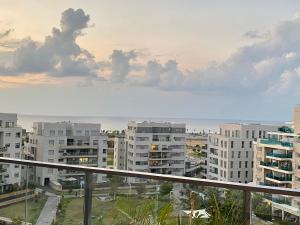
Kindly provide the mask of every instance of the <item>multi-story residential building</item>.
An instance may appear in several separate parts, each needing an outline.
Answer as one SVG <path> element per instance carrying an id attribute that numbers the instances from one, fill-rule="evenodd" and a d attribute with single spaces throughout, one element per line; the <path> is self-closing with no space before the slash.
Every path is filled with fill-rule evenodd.
<path id="1" fill-rule="evenodd" d="M 200 177 L 202 178 L 206 178 L 207 176 L 208 166 L 207 159 L 208 139 L 208 134 L 204 133 L 196 134 L 189 134 L 186 138 L 186 143 L 187 151 L 186 155 L 188 156 L 190 160 L 187 160 L 188 165 L 191 160 L 191 164 L 195 164 L 195 166 L 187 166 L 193 168 L 200 166 Z M 188 172 L 187 170 L 186 173 Z"/>
<path id="2" fill-rule="evenodd" d="M 185 124 L 166 123 L 146 122 L 139 123 L 132 121 L 128 122 L 128 127 L 126 131 L 125 137 L 127 156 L 127 170 L 140 171 L 155 173 L 166 174 L 183 175 L 185 172 L 185 148 L 186 129 Z M 139 179 L 135 178 L 135 182 L 139 182 Z"/>
<path id="3" fill-rule="evenodd" d="M 278 126 L 269 125 L 253 124 L 224 123 L 220 125 L 220 129 L 219 133 L 208 134 L 208 151 L 207 155 L 208 171 L 207 179 L 245 183 L 251 182 L 253 177 L 253 141 L 259 138 L 267 137 L 267 131 L 277 131 Z"/>
<path id="4" fill-rule="evenodd" d="M 127 157 L 125 137 L 124 136 L 114 137 L 114 169 L 126 170 L 127 161 Z"/>
<path id="5" fill-rule="evenodd" d="M 258 139 L 254 146 L 254 164 L 256 169 L 254 171 L 254 183 L 262 185 L 300 189 L 300 119 L 300 106 L 295 108 L 294 115 L 294 130 L 286 126 L 279 128 L 277 132 L 269 132 L 266 138 L 262 139 Z M 272 195 L 274 196 L 266 196 L 266 199 L 272 203 L 273 214 L 283 218 L 288 217 L 295 217 L 299 222 L 300 216 L 299 208 L 300 204 L 300 199 L 293 197 Z"/>
<path id="6" fill-rule="evenodd" d="M 36 160 L 41 161 L 60 163 L 75 165 L 82 165 L 98 167 L 106 167 L 107 147 L 107 137 L 101 134 L 101 125 L 99 124 L 80 123 L 60 122 L 55 123 L 39 122 L 35 122 L 33 125 L 33 132 L 29 134 L 28 143 L 26 143 L 27 152 L 30 152 L 35 155 Z M 73 181 L 75 184 L 79 184 L 83 178 L 83 174 L 77 172 L 64 170 L 59 171 L 48 168 L 36 168 L 36 182 L 41 185 L 46 185 L 50 183 L 50 181 L 58 181 L 62 183 L 69 181 Z M 94 182 L 99 183 L 103 181 L 104 177 L 100 175 L 95 175 Z"/>
<path id="7" fill-rule="evenodd" d="M 17 114 L 0 113 L 0 156 L 4 157 L 19 158 L 21 157 L 22 139 L 22 128 L 17 125 Z M 21 185 L 21 165 L 4 164 L 0 164 L 0 192 L 5 192 L 3 191 L 11 190 L 13 185 Z"/>

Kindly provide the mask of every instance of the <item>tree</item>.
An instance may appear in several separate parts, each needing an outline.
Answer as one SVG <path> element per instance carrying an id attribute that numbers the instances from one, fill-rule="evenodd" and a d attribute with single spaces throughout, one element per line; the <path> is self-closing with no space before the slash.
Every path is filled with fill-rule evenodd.
<path id="1" fill-rule="evenodd" d="M 139 194 L 137 195 L 141 195 L 144 194 L 146 191 L 146 185 L 143 183 L 141 183 L 137 185 L 135 189 L 137 190 L 135 191 Z"/>
<path id="2" fill-rule="evenodd" d="M 173 184 L 168 182 L 165 182 L 161 184 L 160 187 L 160 195 L 163 196 L 167 195 L 171 192 L 173 188 Z"/>
<path id="3" fill-rule="evenodd" d="M 110 186 L 111 194 L 113 194 L 114 195 L 114 199 L 115 199 L 115 195 L 118 189 L 119 185 L 120 186 L 122 182 L 122 177 L 113 175 L 110 181 Z"/>

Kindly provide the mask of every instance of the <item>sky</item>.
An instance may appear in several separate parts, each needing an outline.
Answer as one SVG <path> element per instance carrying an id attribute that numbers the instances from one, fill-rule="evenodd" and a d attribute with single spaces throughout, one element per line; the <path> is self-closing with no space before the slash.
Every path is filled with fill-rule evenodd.
<path id="1" fill-rule="evenodd" d="M 13 112 L 21 114 L 52 115 L 153 117 L 208 118 L 262 120 L 292 120 L 293 107 L 300 102 L 300 1 L 292 0 L 239 1 L 235 0 L 222 1 L 212 0 L 163 0 L 126 0 L 70 1 L 2 0 L 0 11 L 0 112 Z"/>

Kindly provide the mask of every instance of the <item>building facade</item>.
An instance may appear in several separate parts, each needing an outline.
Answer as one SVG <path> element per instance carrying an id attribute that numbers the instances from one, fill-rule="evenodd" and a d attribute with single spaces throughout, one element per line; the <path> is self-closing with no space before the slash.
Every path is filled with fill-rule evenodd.
<path id="1" fill-rule="evenodd" d="M 277 132 L 269 132 L 267 138 L 263 139 L 258 139 L 254 146 L 254 162 L 255 166 L 254 175 L 254 180 L 255 184 L 279 187 L 300 189 L 300 119 L 300 108 L 299 106 L 295 108 L 294 115 L 294 129 L 287 127 L 280 127 Z M 299 209 L 300 203 L 300 199 L 295 197 L 274 195 L 265 197 L 272 204 L 273 214 L 283 218 L 293 217 L 298 221 L 300 221 L 300 213 Z"/>
<path id="2" fill-rule="evenodd" d="M 17 125 L 17 114 L 0 113 L 0 157 L 21 158 L 22 140 L 22 128 Z M 11 190 L 13 185 L 21 185 L 21 165 L 5 164 L 0 164 L 0 193 L 6 191 Z"/>
<path id="3" fill-rule="evenodd" d="M 141 123 L 129 121 L 125 136 L 125 141 L 127 156 L 127 170 L 147 172 L 165 174 L 184 175 L 185 171 L 185 148 L 186 129 L 185 124 L 166 123 L 144 122 Z M 135 178 L 135 182 L 139 182 L 139 178 Z"/>
<path id="4" fill-rule="evenodd" d="M 276 131 L 279 126 L 255 124 L 250 124 L 226 123 L 220 125 L 220 129 L 219 133 L 208 134 L 207 167 L 207 179 L 245 183 L 251 182 L 253 178 L 253 141 L 259 138 L 266 137 L 268 131 Z"/>
<path id="5" fill-rule="evenodd" d="M 25 145 L 27 151 L 34 155 L 36 160 L 40 161 L 60 163 L 75 165 L 80 165 L 98 167 L 106 167 L 107 149 L 107 137 L 101 134 L 101 125 L 99 124 L 60 122 L 54 123 L 40 122 L 35 122 L 33 125 L 33 132 L 29 134 L 28 141 Z M 78 184 L 82 182 L 84 174 L 73 171 L 62 170 L 60 171 L 49 168 L 36 168 L 36 175 L 35 173 L 36 182 L 40 185 L 47 185 L 52 181 L 64 183 L 69 181 Z M 94 175 L 94 182 L 99 183 L 104 180 L 104 176 L 100 175 Z"/>
<path id="6" fill-rule="evenodd" d="M 127 162 L 127 158 L 126 145 L 125 138 L 124 136 L 114 137 L 114 169 L 126 170 Z"/>

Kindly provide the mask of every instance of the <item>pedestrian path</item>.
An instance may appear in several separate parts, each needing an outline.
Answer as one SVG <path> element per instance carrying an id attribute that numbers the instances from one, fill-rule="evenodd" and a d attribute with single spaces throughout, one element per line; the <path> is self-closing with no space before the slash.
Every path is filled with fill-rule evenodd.
<path id="1" fill-rule="evenodd" d="M 45 204 L 37 221 L 36 225 L 52 225 L 52 222 L 55 220 L 56 216 L 57 209 L 59 202 L 59 198 L 58 196 L 48 192 L 47 191 L 46 196 L 48 196 L 48 198 Z"/>

